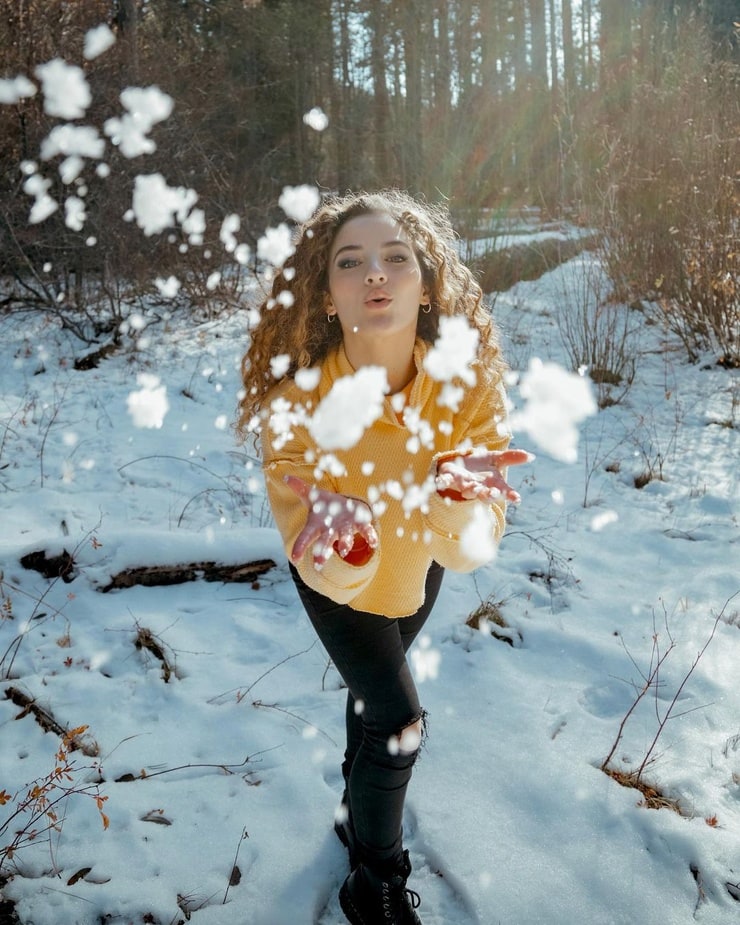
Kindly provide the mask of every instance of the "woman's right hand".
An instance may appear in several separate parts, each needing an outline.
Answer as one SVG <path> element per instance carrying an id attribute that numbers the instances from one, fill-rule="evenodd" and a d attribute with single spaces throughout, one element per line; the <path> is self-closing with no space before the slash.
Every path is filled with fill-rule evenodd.
<path id="1" fill-rule="evenodd" d="M 298 496 L 308 509 L 308 518 L 305 526 L 294 542 L 290 557 L 292 562 L 297 564 L 310 546 L 313 550 L 313 565 L 320 570 L 335 550 L 343 558 L 354 548 L 356 535 L 360 535 L 372 550 L 378 546 L 378 536 L 372 521 L 372 514 L 368 505 L 359 500 L 313 486 L 296 476 L 288 475 L 283 479 L 289 488 Z"/>

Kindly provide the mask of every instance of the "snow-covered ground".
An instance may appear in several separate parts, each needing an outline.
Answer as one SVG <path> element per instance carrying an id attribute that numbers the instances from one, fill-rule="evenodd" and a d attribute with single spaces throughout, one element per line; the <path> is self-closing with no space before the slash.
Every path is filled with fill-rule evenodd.
<path id="1" fill-rule="evenodd" d="M 266 506 L 258 465 L 230 431 L 247 325 L 239 313 L 200 325 L 175 323 L 146 330 L 138 351 L 105 359 L 97 369 L 74 372 L 70 359 L 81 347 L 55 325 L 31 313 L 0 318 L 0 590 L 0 826 L 18 809 L 30 786 L 53 775 L 61 740 L 20 705 L 25 696 L 68 729 L 87 726 L 65 776 L 46 788 L 52 801 L 67 787 L 77 792 L 56 804 L 57 827 L 20 846 L 1 872 L 12 876 L 4 889 L 23 925 L 196 922 L 202 925 L 337 925 L 342 920 L 332 899 L 347 864 L 331 825 L 340 790 L 344 693 L 301 608 Z M 738 922 L 740 908 L 726 885 L 740 883 L 740 664 L 739 427 L 737 372 L 687 365 L 676 343 L 636 314 L 638 359 L 635 383 L 622 401 L 579 422 L 576 462 L 566 462 L 555 441 L 538 447 L 531 429 L 532 379 L 538 370 L 558 390 L 549 362 L 566 363 L 556 321 L 570 276 L 584 271 L 580 257 L 542 278 L 499 295 L 495 305 L 510 362 L 523 377 L 509 392 L 522 429 L 515 443 L 538 453 L 535 463 L 511 472 L 522 495 L 494 563 L 468 576 L 447 575 L 438 604 L 412 657 L 431 731 L 409 792 L 406 828 L 424 925 L 676 925 Z M 270 557 L 278 564 L 252 584 L 203 581 L 102 592 L 110 577 L 125 567 L 210 561 L 234 564 Z M 635 770 L 649 753 L 644 779 L 678 801 L 684 813 L 640 807 L 641 793 L 621 786 L 599 769 L 622 732 L 611 766 Z M 74 556 L 73 580 L 48 579 L 20 565 L 21 556 L 40 549 Z M 495 603 L 508 628 L 486 624 L 474 630 L 465 621 L 482 602 Z M 660 658 L 660 672 L 622 728 L 621 724 Z M 29 824 L 28 811 L 13 819 L 0 846 Z M 651 470 L 657 477 L 638 491 L 633 478 Z"/>

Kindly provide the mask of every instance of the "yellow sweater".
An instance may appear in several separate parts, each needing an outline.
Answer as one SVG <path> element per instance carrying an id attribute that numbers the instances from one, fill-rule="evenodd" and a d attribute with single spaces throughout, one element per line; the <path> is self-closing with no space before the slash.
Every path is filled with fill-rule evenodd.
<path id="1" fill-rule="evenodd" d="M 341 346 L 326 357 L 317 387 L 306 392 L 291 379 L 282 380 L 267 397 L 273 411 L 262 432 L 261 441 L 266 485 L 271 508 L 288 554 L 307 519 L 307 508 L 282 479 L 291 473 L 318 487 L 366 501 L 373 510 L 380 543 L 365 566 L 353 566 L 334 553 L 320 571 L 314 567 L 310 548 L 296 566 L 305 583 L 338 603 L 391 618 L 412 615 L 423 603 L 426 571 L 433 559 L 452 571 L 467 572 L 490 560 L 490 549 L 471 550 L 472 543 L 460 541 L 465 528 L 483 515 L 489 520 L 491 541 L 498 543 L 505 526 L 505 504 L 502 498 L 490 504 L 472 500 L 451 501 L 437 494 L 433 481 L 438 459 L 473 446 L 503 451 L 509 444 L 503 386 L 477 365 L 477 385 L 466 389 L 456 411 L 437 402 L 444 386 L 430 377 L 422 366 L 428 347 L 420 338 L 413 353 L 418 373 L 412 383 L 404 422 L 386 396 L 382 414 L 351 449 L 334 451 L 328 459 L 299 420 L 313 412 L 338 379 L 355 374 Z"/>

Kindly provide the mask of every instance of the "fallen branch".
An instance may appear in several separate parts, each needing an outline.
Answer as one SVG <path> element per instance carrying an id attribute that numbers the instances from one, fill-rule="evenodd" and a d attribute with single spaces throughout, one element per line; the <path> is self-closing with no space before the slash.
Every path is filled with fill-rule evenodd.
<path id="1" fill-rule="evenodd" d="M 92 740 L 86 743 L 80 736 L 70 735 L 70 731 L 57 721 L 51 713 L 42 707 L 31 697 L 16 687 L 11 686 L 5 689 L 5 697 L 18 706 L 22 708 L 16 719 L 20 719 L 31 713 L 45 732 L 51 732 L 68 742 L 69 752 L 78 750 L 89 757 L 97 757 L 99 753 L 99 746 Z"/>
<path id="2" fill-rule="evenodd" d="M 211 582 L 240 583 L 254 583 L 259 577 L 275 567 L 276 563 L 271 558 L 234 565 L 225 565 L 209 561 L 182 564 L 132 567 L 113 575 L 108 583 L 100 589 L 103 593 L 132 587 L 138 585 L 147 587 L 172 585 L 200 579 Z"/>

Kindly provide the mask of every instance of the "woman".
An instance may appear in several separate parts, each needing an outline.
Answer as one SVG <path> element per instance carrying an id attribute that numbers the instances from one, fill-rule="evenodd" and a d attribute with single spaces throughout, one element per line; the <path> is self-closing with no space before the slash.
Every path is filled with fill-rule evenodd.
<path id="1" fill-rule="evenodd" d="M 346 719 L 347 743 L 342 769 L 346 787 L 335 829 L 349 850 L 351 871 L 340 891 L 341 906 L 351 925 L 420 925 L 418 895 L 406 887 L 411 868 L 401 837 L 405 794 L 422 739 L 425 717 L 405 656 L 435 603 L 445 568 L 466 572 L 488 561 L 503 531 L 506 500 L 520 500 L 505 480 L 506 467 L 530 460 L 526 451 L 508 449 L 502 364 L 493 320 L 481 303 L 482 291 L 459 259 L 450 220 L 442 210 L 393 190 L 329 199 L 301 229 L 294 252 L 274 278 L 270 297 L 264 302 L 243 363 L 244 388 L 239 425 L 242 435 L 259 432 L 269 501 L 289 557 L 291 573 L 312 624 L 348 688 Z M 440 376 L 433 361 L 446 350 L 439 323 L 452 316 L 465 317 L 477 345 L 468 367 Z M 321 427 L 349 403 L 353 417 Z M 351 393 L 363 374 L 372 394 Z"/>

